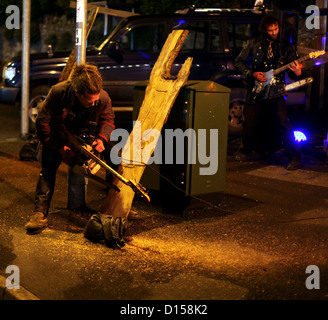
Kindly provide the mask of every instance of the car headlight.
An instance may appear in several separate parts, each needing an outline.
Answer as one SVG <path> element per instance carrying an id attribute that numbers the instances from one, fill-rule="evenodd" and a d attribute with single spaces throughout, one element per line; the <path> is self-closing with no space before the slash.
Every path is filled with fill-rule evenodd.
<path id="1" fill-rule="evenodd" d="M 6 79 L 10 81 L 13 79 L 16 74 L 16 68 L 12 67 L 4 67 L 3 72 L 3 79 Z"/>

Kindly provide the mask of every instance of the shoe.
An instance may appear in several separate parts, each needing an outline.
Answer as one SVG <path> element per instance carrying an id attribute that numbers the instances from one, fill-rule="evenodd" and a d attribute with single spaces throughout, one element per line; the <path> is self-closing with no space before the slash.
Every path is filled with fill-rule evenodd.
<path id="1" fill-rule="evenodd" d="M 45 215 L 41 212 L 36 212 L 25 225 L 26 230 L 30 233 L 36 233 L 40 232 L 48 226 L 48 220 Z"/>
<path id="2" fill-rule="evenodd" d="M 260 153 L 259 153 L 256 151 L 252 151 L 247 153 L 241 152 L 243 151 L 238 151 L 234 156 L 234 160 L 237 161 L 243 162 L 254 161 L 258 161 L 264 158 L 263 157 Z"/>
<path id="3" fill-rule="evenodd" d="M 301 160 L 298 158 L 294 158 L 296 159 L 291 159 L 286 168 L 286 169 L 290 171 L 294 171 L 301 168 Z"/>
<path id="4" fill-rule="evenodd" d="M 248 159 L 248 155 L 240 151 L 236 153 L 233 158 L 234 158 L 235 161 L 247 161 Z"/>
<path id="5" fill-rule="evenodd" d="M 77 208 L 67 208 L 67 209 L 72 211 L 76 213 L 80 213 L 84 214 L 82 213 L 91 214 L 95 214 L 98 212 L 95 210 L 90 208 L 86 205 L 82 205 L 84 206 L 81 206 Z"/>
<path id="6" fill-rule="evenodd" d="M 130 209 L 129 214 L 127 218 L 130 220 L 135 220 L 140 219 L 140 216 L 138 212 L 131 210 Z"/>

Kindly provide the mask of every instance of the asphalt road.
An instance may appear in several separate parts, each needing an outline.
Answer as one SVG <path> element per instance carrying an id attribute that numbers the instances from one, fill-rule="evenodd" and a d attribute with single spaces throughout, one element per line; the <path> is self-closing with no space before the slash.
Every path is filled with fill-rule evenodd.
<path id="1" fill-rule="evenodd" d="M 283 153 L 276 154 L 269 162 L 257 161 L 246 163 L 233 162 L 230 151 L 236 146 L 230 144 L 227 158 L 226 185 L 224 198 L 219 204 L 219 209 L 203 204 L 186 210 L 183 215 L 164 212 L 159 204 L 135 201 L 132 208 L 141 214 L 141 219 L 132 222 L 129 232 L 131 239 L 122 250 L 113 250 L 102 244 L 94 244 L 83 237 L 83 230 L 90 216 L 83 214 L 76 214 L 66 209 L 67 191 L 67 169 L 64 164 L 59 169 L 54 196 L 49 217 L 49 226 L 42 234 L 27 235 L 23 226 L 32 214 L 35 187 L 40 169 L 38 162 L 19 161 L 18 154 L 24 142 L 19 138 L 20 126 L 20 111 L 10 106 L 0 105 L 0 265 L 1 287 L 8 293 L 3 282 L 11 275 L 6 270 L 8 266 L 17 266 L 19 271 L 19 282 L 22 289 L 41 300 L 109 300 L 120 301 L 127 306 L 128 301 L 162 301 L 199 300 L 215 309 L 215 300 L 326 300 L 328 296 L 328 205 L 328 177 L 325 159 L 322 153 L 304 153 L 304 167 L 294 172 L 287 172 L 284 168 L 286 159 Z M 104 187 L 90 180 L 88 187 L 89 206 L 97 210 L 106 196 Z M 27 296 L 17 291 L 17 297 L 22 299 Z"/>

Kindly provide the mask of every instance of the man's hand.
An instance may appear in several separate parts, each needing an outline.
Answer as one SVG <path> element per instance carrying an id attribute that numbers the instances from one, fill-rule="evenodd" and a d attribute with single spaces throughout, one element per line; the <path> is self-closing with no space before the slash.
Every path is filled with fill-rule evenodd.
<path id="1" fill-rule="evenodd" d="M 289 68 L 294 72 L 296 76 L 300 76 L 302 72 L 302 66 L 303 68 L 302 64 L 300 64 L 296 61 L 294 62 L 293 62 Z"/>
<path id="2" fill-rule="evenodd" d="M 98 138 L 96 138 L 92 144 L 92 145 L 96 151 L 98 151 L 100 153 L 105 150 L 105 148 L 102 140 Z"/>
<path id="3" fill-rule="evenodd" d="M 254 72 L 253 75 L 253 77 L 257 80 L 261 82 L 264 82 L 268 79 L 264 76 L 263 72 Z"/>

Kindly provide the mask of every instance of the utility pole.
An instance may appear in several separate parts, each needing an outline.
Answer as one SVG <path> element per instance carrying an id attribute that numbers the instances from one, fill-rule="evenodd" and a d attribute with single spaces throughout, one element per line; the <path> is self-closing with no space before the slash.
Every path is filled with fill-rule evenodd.
<path id="1" fill-rule="evenodd" d="M 67 207 L 70 209 L 76 209 L 81 208 L 86 206 L 87 198 L 87 191 L 88 179 L 74 171 L 74 167 L 68 166 L 68 192 Z M 87 0 L 78 0 L 76 8 L 76 66 L 86 63 L 86 30 L 85 25 L 87 9 Z"/>
<path id="2" fill-rule="evenodd" d="M 87 7 L 87 0 L 78 0 L 77 2 L 76 13 L 76 64 L 79 65 L 85 63 L 86 59 L 86 30 L 85 26 Z"/>
<path id="3" fill-rule="evenodd" d="M 31 0 L 23 0 L 23 32 L 22 41 L 23 45 L 22 49 L 22 84 L 21 99 L 22 103 L 21 108 L 21 137 L 25 139 L 29 131 L 29 84 L 30 62 L 30 35 L 31 13 Z"/>
<path id="4" fill-rule="evenodd" d="M 318 100 L 319 106 L 319 110 L 324 110 L 325 100 L 325 67 L 326 69 L 325 64 L 321 64 L 320 66 L 319 75 L 319 86 L 318 90 L 319 102 Z M 327 25 L 327 16 L 324 15 L 324 16 L 320 18 L 320 30 L 318 30 L 320 42 L 316 45 L 318 45 L 318 49 L 322 50 L 326 50 Z M 327 0 L 316 0 L 316 5 L 320 8 L 327 8 Z"/>

